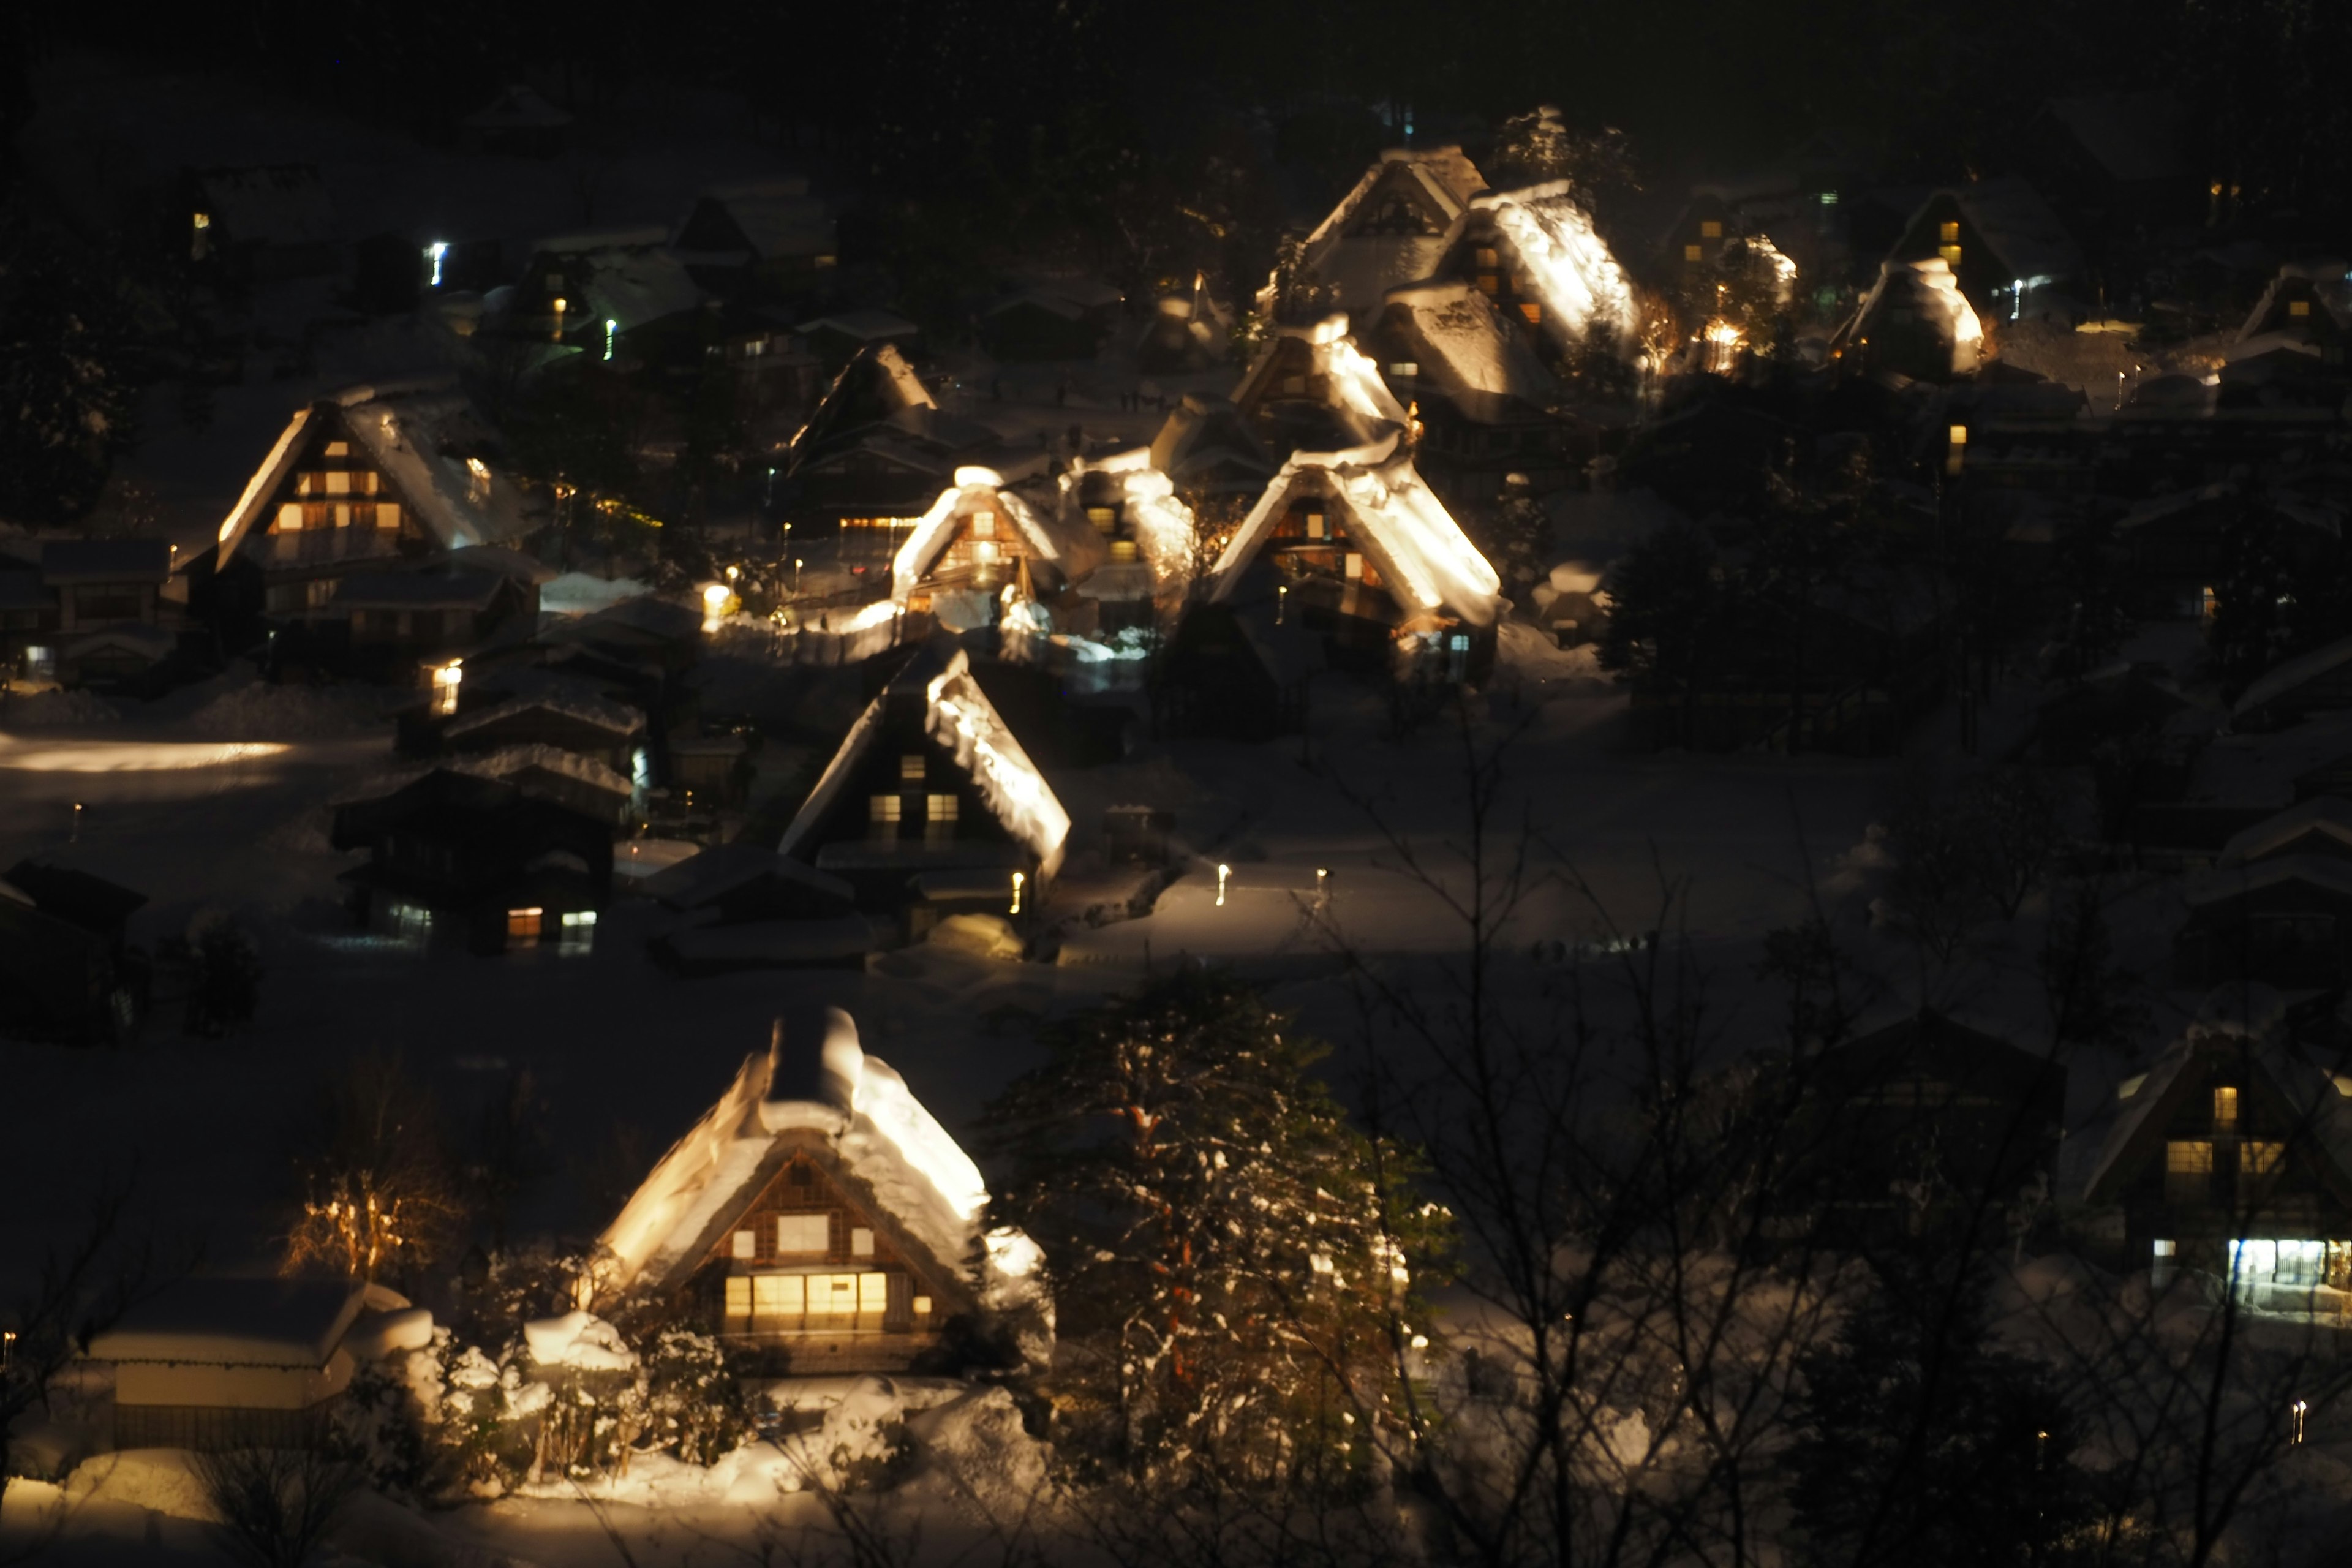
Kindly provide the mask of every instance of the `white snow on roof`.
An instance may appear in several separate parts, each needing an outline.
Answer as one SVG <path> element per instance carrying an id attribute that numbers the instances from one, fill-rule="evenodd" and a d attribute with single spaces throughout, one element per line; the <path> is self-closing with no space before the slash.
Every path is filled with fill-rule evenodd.
<path id="1" fill-rule="evenodd" d="M 94 1337 L 88 1350 L 94 1358 L 111 1361 L 193 1363 L 201 1364 L 324 1367 L 367 1300 L 368 1288 L 357 1283 L 308 1279 L 194 1278 L 177 1281 L 152 1299 L 126 1310 L 113 1327 Z"/>
<path id="2" fill-rule="evenodd" d="M 1390 291 L 1389 306 L 1407 318 L 1407 332 L 1418 357 L 1418 379 L 1440 390 L 1481 392 L 1518 397 L 1541 407 L 1558 398 L 1558 389 L 1525 336 L 1505 321 L 1492 300 L 1467 281 L 1449 280 L 1416 284 Z"/>
<path id="3" fill-rule="evenodd" d="M 643 880 L 639 890 L 657 901 L 682 910 L 706 905 L 751 882 L 772 876 L 785 878 L 845 901 L 854 896 L 850 885 L 776 851 L 738 841 L 709 847 Z"/>
<path id="4" fill-rule="evenodd" d="M 1948 195 L 2011 276 L 2017 279 L 2058 281 L 2077 278 L 2084 268 L 2081 253 L 2052 209 L 2028 180 L 2016 176 L 2002 176 L 1935 192 L 1912 220 L 1915 229 L 1937 197 Z"/>
<path id="5" fill-rule="evenodd" d="M 1076 459 L 1058 479 L 1065 514 L 1073 517 L 1072 531 L 1083 523 L 1083 479 L 1088 472 L 1115 476 L 1127 521 L 1157 585 L 1185 582 L 1193 569 L 1197 529 L 1193 512 L 1175 496 L 1172 479 L 1152 466 L 1152 448 L 1138 447 L 1097 460 Z M 1107 566 L 1093 574 L 1098 578 Z"/>
<path id="6" fill-rule="evenodd" d="M 540 240 L 535 248 L 540 255 L 562 259 L 565 295 L 593 321 L 613 321 L 625 331 L 700 306 L 703 295 L 680 258 L 667 247 L 664 229 L 645 228 L 559 237 Z"/>
<path id="7" fill-rule="evenodd" d="M 1071 540 L 1065 540 L 1024 498 L 1006 488 L 1001 475 L 992 468 L 973 466 L 956 468 L 953 486 L 942 491 L 908 536 L 893 562 L 893 599 L 903 605 L 950 544 L 956 522 L 974 507 L 992 509 L 1011 519 L 1035 556 L 1072 575 L 1083 566 L 1072 558 Z"/>
<path id="8" fill-rule="evenodd" d="M 1501 609 L 1499 577 L 1423 479 L 1394 434 L 1367 447 L 1335 454 L 1297 453 L 1282 467 L 1234 535 L 1212 574 L 1211 600 L 1228 598 L 1297 492 L 1307 490 L 1338 505 L 1345 514 L 1350 542 L 1370 556 L 1389 591 L 1408 613 L 1446 611 L 1475 626 L 1493 623 Z"/>
<path id="9" fill-rule="evenodd" d="M 971 775 L 985 802 L 1014 837 L 1038 858 L 1042 877 L 1050 879 L 1060 868 L 1072 823 L 1066 812 L 971 675 L 967 656 L 960 647 L 929 686 L 928 733 L 954 754 L 957 764 Z"/>
<path id="10" fill-rule="evenodd" d="M 1573 181 L 1559 180 L 1512 191 L 1480 195 L 1469 204 L 1473 210 L 1487 213 L 1520 263 L 1522 292 L 1534 294 L 1544 304 L 1544 329 L 1580 342 L 1600 325 L 1612 331 L 1622 353 L 1634 353 L 1638 319 L 1631 284 L 1578 199 Z"/>
<path id="11" fill-rule="evenodd" d="M 526 1322 L 523 1329 L 526 1345 L 534 1364 L 592 1371 L 625 1372 L 635 1370 L 638 1358 L 614 1326 L 585 1310 L 577 1310 L 560 1316 Z"/>
<path id="12" fill-rule="evenodd" d="M 824 817 L 879 730 L 889 694 L 887 689 L 874 698 L 857 718 L 810 795 L 779 839 L 778 851 L 787 855 L 798 855 Z"/>
<path id="13" fill-rule="evenodd" d="M 2347 637 L 2283 662 L 2250 684 L 2232 708 L 2233 715 L 2244 715 L 2262 708 L 2295 689 L 2334 670 L 2352 659 L 2352 637 Z"/>
<path id="14" fill-rule="evenodd" d="M 1948 264 L 1939 257 L 1913 261 L 1890 260 L 1882 263 L 1880 276 L 1860 304 L 1847 331 L 1855 336 L 1865 335 L 1882 309 L 1906 308 L 1938 328 L 1940 340 L 1950 345 L 1950 368 L 1954 374 L 1969 374 L 1977 369 L 1983 342 L 1981 321 L 1960 289 Z"/>
<path id="15" fill-rule="evenodd" d="M 510 542 L 529 532 L 534 521 L 525 514 L 523 496 L 509 474 L 485 465 L 488 477 L 478 474 L 456 447 L 485 444 L 491 434 L 470 403 L 446 378 L 429 378 L 416 384 L 352 388 L 336 398 L 331 415 L 322 403 L 295 414 L 220 529 L 220 562 L 226 563 L 278 492 L 300 449 L 302 437 L 316 415 L 339 418 L 432 539 L 446 549 Z"/>
<path id="16" fill-rule="evenodd" d="M 2342 258 L 2332 258 L 2285 263 L 2267 285 L 2240 329 L 2233 348 L 2252 349 L 2270 339 L 2281 339 L 2268 347 L 2303 347 L 2288 328 L 2263 331 L 2263 324 L 2277 309 L 2282 293 L 2308 291 L 2338 327 L 2352 326 L 2352 272 Z"/>
<path id="17" fill-rule="evenodd" d="M 2185 900 L 2193 908 L 2202 908 L 2283 884 L 2298 883 L 2352 899 L 2352 861 L 2318 854 L 2289 854 L 2258 861 L 2221 867 L 2190 880 L 2185 889 Z"/>
<path id="18" fill-rule="evenodd" d="M 814 1132 L 824 1139 L 848 1175 L 870 1189 L 882 1210 L 929 1252 L 939 1271 L 961 1279 L 989 1196 L 977 1167 L 892 1068 L 861 1050 L 855 1021 L 838 1008 L 828 1008 L 821 1057 L 790 1087 L 778 1083 L 778 1050 L 749 1057 L 719 1102 L 662 1159 L 600 1239 L 612 1257 L 610 1286 L 674 1287 L 700 1264 L 719 1226 L 751 1202 L 770 1174 L 783 1134 Z M 983 1280 L 983 1292 L 1034 1269 L 1034 1252 L 1010 1241 L 987 1247 L 992 1279 Z M 822 1096 L 809 1099 L 770 1099 L 772 1092 Z"/>
<path id="19" fill-rule="evenodd" d="M 813 257 L 833 251 L 835 226 L 823 200 L 811 195 L 805 176 L 790 176 L 711 191 L 706 198 L 722 205 L 760 259 Z"/>
<path id="20" fill-rule="evenodd" d="M 2237 833 L 2225 845 L 2216 864 L 2226 867 L 2260 862 L 2275 856 L 2276 850 L 2314 830 L 2352 850 L 2352 804 L 2333 795 L 2315 796 Z"/>
<path id="21" fill-rule="evenodd" d="M 547 682 L 540 689 L 509 698 L 499 703 L 457 718 L 445 728 L 446 735 L 461 735 L 535 709 L 560 714 L 625 737 L 641 731 L 645 726 L 644 716 L 633 708 L 576 689 L 561 689 Z"/>
<path id="22" fill-rule="evenodd" d="M 1451 226 L 1484 184 L 1484 178 L 1457 146 L 1421 150 L 1394 149 L 1384 152 L 1306 238 L 1301 265 L 1326 297 L 1341 309 L 1373 309 L 1389 289 L 1427 277 L 1443 256 L 1446 242 L 1444 233 L 1417 234 L 1349 233 L 1349 223 L 1392 168 L 1402 167 L 1432 203 L 1442 224 Z"/>

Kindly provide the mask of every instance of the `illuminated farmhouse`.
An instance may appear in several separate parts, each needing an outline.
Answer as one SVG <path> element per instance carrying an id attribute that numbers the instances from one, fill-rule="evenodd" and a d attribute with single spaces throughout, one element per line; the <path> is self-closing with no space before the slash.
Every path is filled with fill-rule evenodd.
<path id="1" fill-rule="evenodd" d="M 748 1056 L 723 1096 L 657 1163 L 602 1236 L 597 1292 L 668 1297 L 730 1349 L 775 1374 L 957 1370 L 947 1341 L 951 1323 L 973 1330 L 991 1313 L 1044 1309 L 1034 1245 L 1018 1231 L 980 1229 L 988 1194 L 975 1165 L 889 1066 L 862 1050 L 856 1022 L 837 1007 L 780 1018 L 768 1052 Z"/>

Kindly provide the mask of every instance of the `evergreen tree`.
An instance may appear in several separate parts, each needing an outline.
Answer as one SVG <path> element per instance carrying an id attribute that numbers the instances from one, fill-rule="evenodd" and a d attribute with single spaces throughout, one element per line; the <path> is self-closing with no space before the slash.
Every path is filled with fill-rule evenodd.
<path id="1" fill-rule="evenodd" d="M 112 459 L 132 445 L 140 354 L 129 300 L 107 279 L 119 275 L 40 238 L 30 238 L 0 254 L 0 514 L 35 522 L 62 522 L 84 515 L 99 500 Z"/>
<path id="2" fill-rule="evenodd" d="M 2340 544 L 2331 539 L 2321 545 L 2303 524 L 2285 519 L 2267 502 L 2252 500 L 2240 505 L 2225 530 L 2227 561 L 2213 588 L 2212 613 L 2206 627 L 2209 660 L 2227 694 L 2233 695 L 2279 663 L 2352 632 L 2352 583 L 2348 584 Z"/>
<path id="3" fill-rule="evenodd" d="M 1804 1357 L 1797 1406 L 1800 1437 L 1790 1452 L 1790 1500 L 1804 1561 L 1928 1568 L 1948 1565 L 2063 1564 L 2088 1555 L 2080 1546 L 2095 1511 L 2088 1479 L 2071 1458 L 2077 1439 L 2073 1418 L 2041 1366 L 1992 1342 L 1976 1290 L 1941 1279 L 1908 1258 L 1891 1260 L 1830 1342 Z"/>
<path id="4" fill-rule="evenodd" d="M 1612 577 L 1609 619 L 1598 652 L 1600 665 L 1681 698 L 1686 729 L 1692 701 L 1717 684 L 1731 647 L 1729 620 L 1738 598 L 1736 585 L 1719 565 L 1711 538 L 1696 524 L 1665 529 L 1642 541 L 1623 558 Z"/>
<path id="5" fill-rule="evenodd" d="M 1066 1352 L 1055 1396 L 1101 1457 L 1140 1474 L 1189 1482 L 1342 1482 L 1370 1457 L 1363 1421 L 1382 1423 L 1405 1342 L 1426 1320 L 1412 1297 L 1408 1269 L 1434 1255 L 1445 1239 L 1444 1213 L 1409 1196 L 1414 1167 L 1406 1153 L 1359 1132 L 1308 1068 L 1327 1047 L 1295 1032 L 1250 989 L 1226 974 L 1189 971 L 1042 1032 L 1051 1058 L 1011 1086 L 988 1114 L 1014 1173 L 992 1205 L 990 1225 L 1018 1225 L 1043 1247 Z"/>

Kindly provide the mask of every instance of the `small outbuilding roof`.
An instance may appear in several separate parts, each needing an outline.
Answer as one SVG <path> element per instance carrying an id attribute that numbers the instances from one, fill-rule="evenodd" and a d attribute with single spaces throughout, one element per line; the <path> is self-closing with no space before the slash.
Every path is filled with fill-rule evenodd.
<path id="1" fill-rule="evenodd" d="M 131 1308 L 111 1328 L 91 1339 L 89 1354 L 100 1361 L 324 1368 L 366 1302 L 368 1288 L 359 1282 L 313 1279 L 193 1278 L 172 1284 L 152 1300 Z"/>

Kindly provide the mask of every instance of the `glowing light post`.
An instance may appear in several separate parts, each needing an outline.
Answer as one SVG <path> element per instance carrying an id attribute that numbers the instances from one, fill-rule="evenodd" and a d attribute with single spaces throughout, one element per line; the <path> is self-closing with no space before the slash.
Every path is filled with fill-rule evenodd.
<path id="1" fill-rule="evenodd" d="M 1015 916 L 1022 912 L 1024 889 L 1026 879 L 1024 873 L 1016 870 L 1011 875 L 1011 886 L 1012 893 L 1009 913 Z"/>
<path id="2" fill-rule="evenodd" d="M 2292 1446 L 2301 1446 L 2305 1440 L 2305 1422 L 2308 1407 L 2306 1401 L 2298 1400 L 2292 1405 L 2293 1425 Z"/>
<path id="3" fill-rule="evenodd" d="M 433 712 L 436 717 L 453 716 L 457 710 L 459 692 L 463 678 L 462 660 L 455 659 L 434 668 L 432 674 L 434 695 Z"/>
<path id="4" fill-rule="evenodd" d="M 793 593 L 796 599 L 801 592 L 801 573 L 804 563 L 803 559 L 796 557 L 793 562 L 794 574 L 793 585 Z"/>
<path id="5" fill-rule="evenodd" d="M 607 318 L 604 322 L 604 339 L 603 360 L 608 363 L 614 358 L 617 332 L 619 324 L 615 319 Z"/>
<path id="6" fill-rule="evenodd" d="M 425 252 L 431 267 L 429 287 L 437 289 L 443 285 L 443 264 L 448 249 L 447 242 L 436 241 L 428 246 Z"/>
<path id="7" fill-rule="evenodd" d="M 712 583 L 701 590 L 705 611 L 703 629 L 706 633 L 716 631 L 726 614 L 730 593 L 725 584 Z"/>
<path id="8" fill-rule="evenodd" d="M 1226 901 L 1227 884 L 1231 874 L 1231 866 L 1222 863 L 1217 867 L 1218 879 L 1218 889 L 1215 900 L 1215 907 L 1223 908 Z"/>
<path id="9" fill-rule="evenodd" d="M 1319 910 L 1328 909 L 1329 899 L 1328 878 L 1328 870 L 1325 868 L 1318 868 L 1316 871 L 1316 907 Z"/>
<path id="10" fill-rule="evenodd" d="M 75 802 L 71 807 L 71 824 L 69 833 L 69 842 L 79 843 L 84 810 L 82 803 Z"/>
<path id="11" fill-rule="evenodd" d="M 1277 602 L 1276 625 L 1283 624 L 1286 608 L 1286 599 L 1289 587 L 1286 584 L 1277 584 Z"/>
<path id="12" fill-rule="evenodd" d="M 16 1330 L 0 1331 L 0 1372 L 5 1372 L 8 1367 L 13 1358 L 13 1346 L 18 1336 Z"/>

